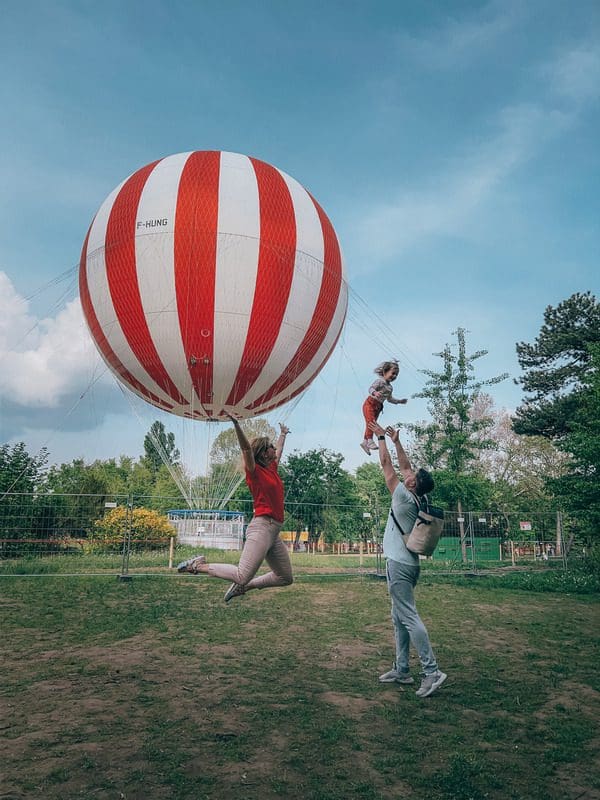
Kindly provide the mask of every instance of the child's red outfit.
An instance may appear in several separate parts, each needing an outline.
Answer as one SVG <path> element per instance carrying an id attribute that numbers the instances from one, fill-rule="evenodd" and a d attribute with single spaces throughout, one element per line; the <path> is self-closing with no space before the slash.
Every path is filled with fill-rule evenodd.
<path id="1" fill-rule="evenodd" d="M 365 421 L 365 432 L 364 436 L 365 440 L 369 440 L 372 436 L 372 432 L 369 427 L 369 422 L 376 422 L 383 408 L 383 403 L 377 400 L 376 398 L 370 396 L 364 401 L 362 409 Z"/>
<path id="2" fill-rule="evenodd" d="M 369 422 L 376 422 L 383 408 L 383 404 L 385 400 L 389 400 L 392 396 L 393 388 L 391 383 L 382 378 L 377 378 L 369 388 L 369 394 L 363 404 L 362 408 L 365 421 L 365 440 L 370 440 L 372 437 L 372 432 L 369 427 Z"/>

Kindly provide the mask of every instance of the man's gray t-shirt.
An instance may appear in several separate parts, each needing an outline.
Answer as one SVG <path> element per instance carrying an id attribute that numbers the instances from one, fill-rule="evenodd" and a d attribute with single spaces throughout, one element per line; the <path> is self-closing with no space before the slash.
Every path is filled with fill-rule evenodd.
<path id="1" fill-rule="evenodd" d="M 402 536 L 390 513 L 389 514 L 384 534 L 383 545 L 384 556 L 395 561 L 412 565 L 419 565 L 419 557 L 407 549 Z M 408 534 L 412 529 L 416 520 L 418 511 L 414 496 L 406 488 L 403 483 L 399 483 L 392 495 L 391 504 L 394 514 L 404 533 Z"/>

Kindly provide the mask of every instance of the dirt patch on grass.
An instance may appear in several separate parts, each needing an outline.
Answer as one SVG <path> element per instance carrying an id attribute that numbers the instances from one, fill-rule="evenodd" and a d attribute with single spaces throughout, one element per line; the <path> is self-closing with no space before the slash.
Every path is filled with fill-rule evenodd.
<path id="1" fill-rule="evenodd" d="M 329 691 L 321 693 L 320 697 L 323 701 L 336 707 L 344 715 L 354 719 L 358 719 L 374 708 L 382 705 L 379 701 L 345 693 Z"/>
<path id="2" fill-rule="evenodd" d="M 541 720 L 545 720 L 559 710 L 576 710 L 577 712 L 596 720 L 600 719 L 600 693 L 589 685 L 572 681 L 565 681 L 557 692 L 552 694 L 541 708 L 535 712 L 534 716 Z"/>
<path id="3" fill-rule="evenodd" d="M 419 800 L 469 796 L 490 798 L 525 797 L 531 785 L 544 800 L 597 800 L 593 793 L 581 795 L 598 770 L 589 733 L 598 710 L 598 695 L 583 679 L 594 672 L 595 661 L 587 651 L 594 616 L 585 604 L 562 598 L 562 616 L 540 615 L 543 632 L 532 645 L 514 623 L 522 612 L 524 594 L 503 595 L 507 603 L 487 602 L 478 589 L 451 589 L 438 603 L 438 590 L 421 589 L 438 659 L 452 666 L 451 678 L 434 697 L 419 701 L 412 687 L 378 685 L 377 675 L 394 651 L 385 584 L 352 581 L 252 593 L 237 606 L 222 608 L 220 585 L 203 592 L 202 624 L 190 625 L 190 604 L 196 601 L 196 589 L 185 581 L 157 585 L 147 581 L 124 598 L 126 587 L 106 586 L 106 615 L 120 603 L 134 621 L 139 609 L 140 625 L 127 624 L 122 635 L 105 644 L 112 632 L 91 598 L 61 597 L 70 614 L 83 614 L 89 601 L 99 632 L 85 630 L 85 643 L 60 642 L 60 630 L 48 637 L 34 607 L 15 637 L 0 725 L 4 740 L 1 795 L 49 800 L 85 798 L 211 800 L 234 795 L 254 800 L 357 797 L 378 800 L 399 796 Z M 578 640 L 578 657 L 556 666 L 556 642 L 564 638 L 562 619 L 579 611 L 582 621 L 567 636 Z M 580 736 L 581 750 L 564 748 L 556 765 L 544 760 L 549 746 L 557 746 L 562 713 Z M 532 657 L 549 664 L 548 670 L 532 671 Z M 482 626 L 478 617 L 494 619 L 493 627 Z M 164 618 L 147 612 L 165 606 Z M 507 688 L 515 684 L 522 703 Z M 165 602 L 169 591 L 178 602 Z M 528 609 L 520 619 L 532 619 Z"/>
<path id="4" fill-rule="evenodd" d="M 344 667 L 349 664 L 363 662 L 377 652 L 377 647 L 374 645 L 370 645 L 359 640 L 356 640 L 351 642 L 337 643 L 331 648 L 328 655 L 329 659 L 321 664 L 326 669 L 339 669 L 341 665 Z"/>

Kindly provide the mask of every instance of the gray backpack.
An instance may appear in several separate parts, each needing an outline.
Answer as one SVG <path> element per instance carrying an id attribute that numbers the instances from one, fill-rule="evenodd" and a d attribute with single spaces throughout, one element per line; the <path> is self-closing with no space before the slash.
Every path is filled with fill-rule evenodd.
<path id="1" fill-rule="evenodd" d="M 420 502 L 416 495 L 412 492 L 417 508 L 417 517 L 412 529 L 408 534 L 404 532 L 398 522 L 391 508 L 390 513 L 394 522 L 401 534 L 408 550 L 417 555 L 430 556 L 432 555 L 439 541 L 444 526 L 444 513 L 441 508 L 430 505 L 427 496 L 423 495 Z"/>

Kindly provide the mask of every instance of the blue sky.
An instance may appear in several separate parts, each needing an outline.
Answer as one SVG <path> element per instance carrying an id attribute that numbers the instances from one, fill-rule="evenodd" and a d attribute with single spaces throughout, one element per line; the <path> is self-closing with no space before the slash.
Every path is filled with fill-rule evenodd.
<path id="1" fill-rule="evenodd" d="M 598 291 L 600 134 L 600 6 L 593 0 L 570 4 L 548 0 L 488 2 L 253 2 L 28 2 L 3 4 L 0 49 L 2 123 L 0 135 L 0 440 L 25 441 L 32 452 L 46 444 L 54 461 L 141 454 L 144 431 L 158 414 L 149 407 L 141 420 L 109 376 L 103 375 L 79 313 L 75 268 L 90 220 L 105 196 L 133 170 L 164 155 L 196 149 L 230 150 L 258 157 L 290 173 L 315 195 L 333 222 L 343 249 L 351 292 L 350 311 L 340 346 L 302 401 L 278 415 L 292 428 L 291 448 L 325 447 L 345 455 L 348 470 L 363 462 L 360 407 L 375 364 L 393 355 L 401 359 L 395 394 L 408 397 L 423 387 L 422 369 L 438 369 L 436 356 L 458 325 L 467 328 L 469 349 L 490 351 L 476 363 L 478 378 L 508 372 L 512 376 L 491 391 L 498 407 L 515 408 L 521 400 L 515 342 L 535 339 L 545 310 L 578 291 Z M 423 420 L 427 413 L 421 401 L 386 411 L 383 422 Z"/>

